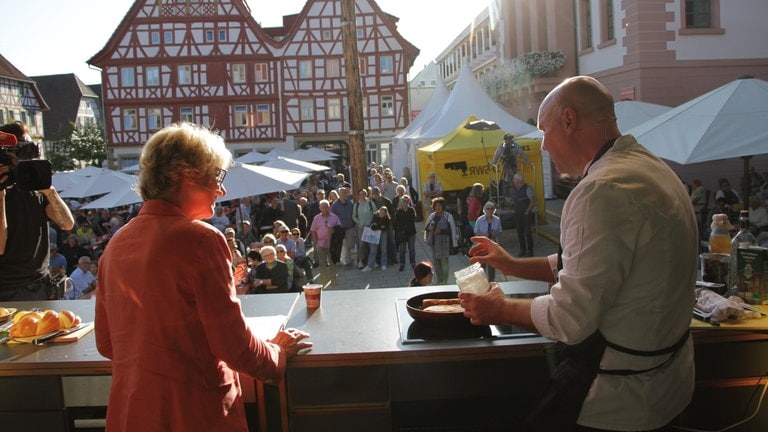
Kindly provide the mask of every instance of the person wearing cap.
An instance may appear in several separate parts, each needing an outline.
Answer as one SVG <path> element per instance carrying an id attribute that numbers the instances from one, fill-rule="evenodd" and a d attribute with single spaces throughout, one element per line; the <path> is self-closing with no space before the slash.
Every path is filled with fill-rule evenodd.
<path id="1" fill-rule="evenodd" d="M 289 258 L 293 259 L 296 255 L 296 241 L 290 236 L 290 232 L 291 228 L 286 225 L 282 225 L 278 231 L 278 236 L 276 240 L 276 245 L 283 245 Z"/>
<path id="2" fill-rule="evenodd" d="M 474 235 L 476 236 L 480 236 L 489 238 L 495 242 L 499 242 L 499 237 L 502 231 L 502 226 L 500 218 L 495 214 L 496 210 L 495 202 L 487 201 L 483 207 L 483 214 L 475 220 Z M 488 264 L 484 264 L 483 267 L 488 278 L 491 282 L 495 280 L 495 268 Z"/>
<path id="3" fill-rule="evenodd" d="M 532 163 L 519 144 L 515 140 L 511 134 L 505 134 L 502 141 L 498 146 L 494 154 L 492 165 L 496 165 L 502 162 L 502 174 L 499 180 L 504 191 L 504 196 L 507 196 L 507 192 L 512 188 L 507 187 L 512 183 L 513 176 L 518 172 L 518 160 L 521 159 L 527 163 Z"/>
<path id="4" fill-rule="evenodd" d="M 51 241 L 48 226 L 49 221 L 64 231 L 71 231 L 74 226 L 74 219 L 70 210 L 53 186 L 37 191 L 23 191 L 15 185 L 8 185 L 10 170 L 22 161 L 16 154 L 17 143 L 21 141 L 30 141 L 25 125 L 19 121 L 0 126 L 0 145 L 5 146 L 10 166 L 0 161 L 0 301 L 27 300 L 43 300 L 48 298 L 50 281 L 49 268 L 49 245 Z"/>
<path id="5" fill-rule="evenodd" d="M 414 275 L 409 284 L 410 287 L 423 286 L 427 286 L 432 285 L 433 275 L 433 271 L 431 263 L 427 261 L 423 261 L 416 264 L 413 269 Z"/>
<path id="6" fill-rule="evenodd" d="M 241 222 L 241 230 L 236 233 L 236 237 L 242 244 L 247 246 L 254 242 L 258 241 L 257 237 L 251 228 L 251 224 L 250 220 L 246 219 Z"/>

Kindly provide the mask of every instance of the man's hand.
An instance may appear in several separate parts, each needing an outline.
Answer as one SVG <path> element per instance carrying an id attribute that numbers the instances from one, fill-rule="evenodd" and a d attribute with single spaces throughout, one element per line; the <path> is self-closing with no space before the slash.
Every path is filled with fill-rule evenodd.
<path id="1" fill-rule="evenodd" d="M 509 322 L 509 317 L 504 317 L 503 313 L 504 309 L 504 304 L 507 299 L 503 291 L 496 282 L 491 282 L 491 290 L 483 294 L 474 294 L 467 292 L 460 292 L 459 297 L 461 301 L 461 305 L 464 309 L 464 316 L 470 319 L 472 325 L 480 325 L 501 324 Z"/>

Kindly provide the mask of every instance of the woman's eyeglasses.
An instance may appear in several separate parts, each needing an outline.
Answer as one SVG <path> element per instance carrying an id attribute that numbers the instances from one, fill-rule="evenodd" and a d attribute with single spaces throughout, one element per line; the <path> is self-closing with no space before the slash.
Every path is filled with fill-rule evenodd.
<path id="1" fill-rule="evenodd" d="M 217 169 L 217 170 L 215 174 L 215 179 L 219 187 L 222 187 L 224 179 L 225 179 L 227 172 L 227 170 L 223 169 Z"/>

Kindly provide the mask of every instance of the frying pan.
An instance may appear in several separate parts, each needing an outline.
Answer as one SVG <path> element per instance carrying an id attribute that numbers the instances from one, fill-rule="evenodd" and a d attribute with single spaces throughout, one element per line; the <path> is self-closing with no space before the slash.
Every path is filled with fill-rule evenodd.
<path id="1" fill-rule="evenodd" d="M 453 325 L 454 324 L 470 324 L 469 319 L 465 317 L 462 312 L 449 313 L 439 312 L 433 312 L 422 310 L 422 303 L 424 299 L 449 299 L 458 297 L 458 291 L 443 291 L 441 292 L 433 292 L 419 295 L 409 298 L 406 302 L 406 307 L 409 315 L 416 321 L 426 324 Z"/>

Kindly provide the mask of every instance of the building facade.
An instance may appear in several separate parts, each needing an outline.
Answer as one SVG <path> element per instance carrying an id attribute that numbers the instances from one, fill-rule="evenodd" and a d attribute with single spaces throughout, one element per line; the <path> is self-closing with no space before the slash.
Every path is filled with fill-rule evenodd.
<path id="1" fill-rule="evenodd" d="M 142 145 L 155 131 L 172 122 L 189 121 L 217 130 L 227 142 L 235 157 L 251 151 L 294 150 L 298 148 L 317 147 L 348 157 L 348 121 L 344 55 L 341 31 L 341 2 L 337 0 L 308 0 L 300 13 L 284 17 L 283 27 L 263 29 L 255 20 L 246 0 L 137 0 L 105 46 L 87 63 L 101 68 L 105 127 L 114 167 L 120 168 L 136 163 Z M 357 45 L 359 53 L 367 148 L 371 160 L 390 154 L 385 140 L 408 123 L 408 93 L 407 72 L 419 51 L 399 35 L 396 28 L 397 18 L 383 12 L 373 0 L 356 0 Z"/>
<path id="2" fill-rule="evenodd" d="M 669 0 L 652 2 L 636 0 L 492 0 L 487 9 L 477 16 L 437 58 L 439 73 L 451 87 L 462 64 L 468 63 L 494 99 L 506 107 L 510 113 L 523 120 L 535 121 L 538 106 L 545 95 L 564 78 L 575 75 L 590 75 L 601 80 L 612 92 L 616 100 L 629 99 L 670 106 L 675 106 L 747 74 L 764 80 L 768 79 L 768 28 L 762 23 L 768 15 L 768 3 L 761 0 L 726 1 L 718 0 Z"/>
<path id="3" fill-rule="evenodd" d="M 27 125 L 30 136 L 36 141 L 44 137 L 43 113 L 48 107 L 35 82 L 20 71 L 4 57 L 0 54 L 0 125 L 16 121 L 20 121 Z"/>

